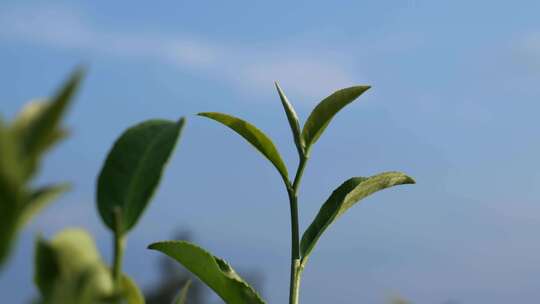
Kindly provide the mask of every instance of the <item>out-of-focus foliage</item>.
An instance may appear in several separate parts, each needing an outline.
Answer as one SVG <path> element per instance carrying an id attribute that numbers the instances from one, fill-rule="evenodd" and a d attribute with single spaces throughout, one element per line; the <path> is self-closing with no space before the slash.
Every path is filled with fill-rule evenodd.
<path id="1" fill-rule="evenodd" d="M 83 71 L 78 68 L 52 98 L 45 100 L 31 102 L 27 105 L 23 109 L 10 125 L 0 119 L 0 268 L 4 265 L 16 238 L 19 229 L 48 203 L 68 189 L 68 185 L 64 184 L 47 185 L 36 187 L 31 185 L 32 178 L 36 175 L 43 157 L 47 151 L 64 138 L 67 133 L 60 123 L 70 104 L 83 76 Z"/>
<path id="2" fill-rule="evenodd" d="M 98 180 L 98 208 L 105 224 L 113 231 L 115 241 L 122 239 L 125 233 L 134 226 L 143 212 L 158 184 L 163 170 L 172 152 L 184 123 L 184 118 L 176 122 L 161 120 L 151 120 L 138 124 L 124 132 L 116 142 L 108 156 Z M 144 298 L 136 283 L 121 272 L 121 259 L 114 258 L 112 269 L 102 261 L 91 236 L 82 229 L 69 229 L 59 234 L 49 242 L 38 238 L 36 249 L 35 280 L 41 295 L 40 303 L 55 304 L 81 303 L 85 304 L 102 303 L 110 303 L 145 304 Z M 115 247 L 115 257 L 122 257 L 124 249 L 124 245 Z M 118 229 L 118 222 L 123 225 Z"/>
<path id="3" fill-rule="evenodd" d="M 102 259 L 90 234 L 83 229 L 71 228 L 58 233 L 52 240 L 48 241 L 41 238 L 37 240 L 35 256 L 35 269 L 34 280 L 40 292 L 40 303 L 61 304 L 84 303 L 92 304 L 97 303 L 113 303 L 144 304 L 144 299 L 136 284 L 124 274 L 121 281 L 120 289 L 115 289 L 110 269 Z"/>
<path id="4" fill-rule="evenodd" d="M 97 204 L 100 215 L 104 222 L 111 230 L 115 232 L 115 212 L 119 212 L 119 233 L 123 234 L 129 231 L 135 225 L 145 209 L 158 185 L 165 166 L 176 144 L 177 140 L 185 122 L 183 118 L 176 122 L 164 120 L 149 120 L 136 125 L 126 130 L 117 140 L 109 153 L 99 176 L 97 184 Z"/>
<path id="5" fill-rule="evenodd" d="M 36 245 L 34 280 L 39 289 L 44 303 L 76 303 L 77 301 L 85 303 L 92 303 L 112 296 L 114 292 L 113 281 L 108 267 L 104 264 L 92 238 L 87 232 L 81 229 L 66 229 L 49 241 L 39 238 Z"/>

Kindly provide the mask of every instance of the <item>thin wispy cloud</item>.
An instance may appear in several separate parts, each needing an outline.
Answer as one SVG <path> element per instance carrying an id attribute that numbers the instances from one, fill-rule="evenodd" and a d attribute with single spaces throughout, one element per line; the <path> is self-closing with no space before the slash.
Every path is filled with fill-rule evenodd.
<path id="1" fill-rule="evenodd" d="M 216 48 L 198 42 L 194 39 L 171 37 L 162 37 L 157 35 L 134 32 L 117 32 L 109 30 L 103 30 L 93 24 L 79 11 L 62 7 L 48 8 L 30 8 L 18 7 L 0 11 L 0 34 L 3 39 L 28 43 L 40 46 L 81 51 L 99 55 L 109 55 L 126 57 L 159 59 L 184 67 L 194 66 L 202 67 L 214 61 Z"/>
<path id="2" fill-rule="evenodd" d="M 189 69 L 194 72 L 227 80 L 241 91 L 254 92 L 271 87 L 273 81 L 278 80 L 286 87 L 289 93 L 305 97 L 319 97 L 340 86 L 355 83 L 355 77 L 347 68 L 346 62 L 335 55 L 309 49 L 288 48 L 282 45 L 269 45 L 264 49 L 245 46 L 216 44 L 209 42 L 203 37 L 199 39 L 192 35 L 177 34 L 168 36 L 157 33 L 139 32 L 136 28 L 131 32 L 102 29 L 80 11 L 66 7 L 43 8 L 19 6 L 11 8 L 4 8 L 0 14 L 0 39 L 50 48 L 71 50 L 81 52 L 86 55 L 97 56 L 117 56 L 125 58 L 152 60 L 165 64 L 171 64 L 181 69 Z"/>

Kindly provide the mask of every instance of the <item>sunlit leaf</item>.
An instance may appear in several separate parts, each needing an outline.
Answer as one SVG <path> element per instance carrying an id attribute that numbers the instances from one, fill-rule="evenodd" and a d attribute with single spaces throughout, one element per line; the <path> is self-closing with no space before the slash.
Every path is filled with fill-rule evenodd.
<path id="1" fill-rule="evenodd" d="M 344 107 L 353 101 L 371 87 L 368 86 L 355 86 L 339 90 L 327 97 L 318 104 L 311 113 L 306 122 L 303 128 L 301 136 L 304 141 L 307 150 L 317 141 L 334 116 Z"/>
<path id="2" fill-rule="evenodd" d="M 188 280 L 184 285 L 181 290 L 177 297 L 174 299 L 173 304 L 186 304 L 188 292 L 192 282 L 191 280 Z"/>
<path id="3" fill-rule="evenodd" d="M 298 150 L 302 155 L 304 152 L 304 143 L 301 134 L 300 126 L 298 117 L 292 105 L 277 82 L 275 84 L 284 109 L 290 126 L 295 144 Z"/>
<path id="4" fill-rule="evenodd" d="M 105 161 L 97 182 L 97 199 L 98 209 L 102 219 L 111 230 L 115 231 L 115 210 L 119 210 L 121 217 L 121 233 L 127 232 L 136 224 L 149 202 L 158 185 L 167 162 L 174 149 L 185 120 L 183 118 L 176 122 L 161 120 L 150 120 L 136 125 L 126 130 L 114 144 Z"/>
<path id="5" fill-rule="evenodd" d="M 412 184 L 416 182 L 410 177 L 399 172 L 387 172 L 369 177 L 355 177 L 348 180 L 341 185 L 334 191 L 323 205 L 314 220 L 305 232 L 301 241 L 301 247 L 302 263 L 306 262 L 309 255 L 319 239 L 327 228 L 340 216 L 359 201 L 368 196 L 376 192 L 393 186 L 405 184 Z"/>
<path id="6" fill-rule="evenodd" d="M 150 249 L 157 250 L 176 260 L 198 277 L 202 281 L 212 289 L 228 304 L 259 304 L 264 302 L 251 286 L 242 279 L 232 268 L 228 263 L 221 259 L 214 256 L 200 247 L 184 241 L 167 241 L 155 243 L 149 246 Z"/>

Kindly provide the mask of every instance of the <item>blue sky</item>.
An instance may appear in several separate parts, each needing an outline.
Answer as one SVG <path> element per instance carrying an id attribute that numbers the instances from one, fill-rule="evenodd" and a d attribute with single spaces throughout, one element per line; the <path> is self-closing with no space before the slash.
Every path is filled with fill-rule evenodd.
<path id="1" fill-rule="evenodd" d="M 25 229 L 9 267 L 0 277 L 0 294 L 11 303 L 20 303 L 35 291 L 31 281 L 33 239 L 39 231 L 48 236 L 67 226 L 84 226 L 95 235 L 105 258 L 110 258 L 110 240 L 94 209 L 94 181 L 112 141 L 127 127 L 144 119 L 188 117 L 187 127 L 151 207 L 129 239 L 125 270 L 145 287 L 153 283 L 156 254 L 144 248 L 154 240 L 168 239 L 179 226 L 193 230 L 198 243 L 243 269 L 257 269 L 265 274 L 264 294 L 270 303 L 285 303 L 287 296 L 289 240 L 289 219 L 286 195 L 276 170 L 233 133 L 212 122 L 193 116 L 200 111 L 229 112 L 252 122 L 271 135 L 292 172 L 298 160 L 287 123 L 272 82 L 277 79 L 295 106 L 303 122 L 317 102 L 334 90 L 353 84 L 368 84 L 374 87 L 338 116 L 314 148 L 301 189 L 301 227 L 305 229 L 331 191 L 349 177 L 391 170 L 405 171 L 416 178 L 418 185 L 397 188 L 377 194 L 353 209 L 328 231 L 314 252 L 304 276 L 301 300 L 305 303 L 382 303 L 397 293 L 417 303 L 443 303 L 451 298 L 464 303 L 534 303 L 540 296 L 538 277 L 540 270 L 540 189 L 538 128 L 540 59 L 540 4 L 535 1 L 410 1 L 323 1 L 221 2 L 155 1 L 150 5 L 104 1 L 1 1 L 0 10 L 0 98 L 3 117 L 13 117 L 27 100 L 49 95 L 77 64 L 88 64 L 89 74 L 67 120 L 73 135 L 48 157 L 38 182 L 73 181 L 75 188 Z"/>

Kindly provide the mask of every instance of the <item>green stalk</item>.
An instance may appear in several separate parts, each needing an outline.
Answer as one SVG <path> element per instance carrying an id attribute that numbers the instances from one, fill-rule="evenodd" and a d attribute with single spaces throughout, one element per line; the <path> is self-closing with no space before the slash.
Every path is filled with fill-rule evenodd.
<path id="1" fill-rule="evenodd" d="M 123 256 L 126 242 L 124 234 L 122 233 L 121 218 L 121 212 L 119 209 L 115 209 L 114 216 L 115 221 L 114 242 L 114 250 L 113 265 L 112 274 L 116 289 L 119 290 L 121 282 L 122 266 Z"/>
<path id="2" fill-rule="evenodd" d="M 298 208 L 298 191 L 300 183 L 308 158 L 305 154 L 300 154 L 300 161 L 292 187 L 287 188 L 290 203 L 291 219 L 291 260 L 290 281 L 289 304 L 298 304 L 299 298 L 300 280 L 302 271 L 300 251 Z"/>

